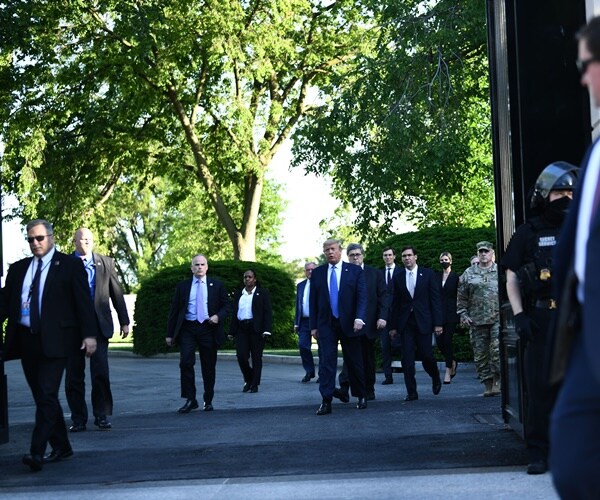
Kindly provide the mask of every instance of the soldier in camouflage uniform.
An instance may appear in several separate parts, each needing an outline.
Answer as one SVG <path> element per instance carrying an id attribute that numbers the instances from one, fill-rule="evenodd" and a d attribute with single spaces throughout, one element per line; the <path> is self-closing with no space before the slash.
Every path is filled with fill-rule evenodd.
<path id="1" fill-rule="evenodd" d="M 484 396 L 493 396 L 500 393 L 499 323 L 498 271 L 495 263 L 493 245 L 489 242 L 483 241 L 476 244 L 479 260 L 479 265 L 469 267 L 460 278 L 458 287 L 457 310 L 462 325 L 470 327 L 470 340 L 473 351 L 476 368 L 479 378 L 485 386 Z"/>

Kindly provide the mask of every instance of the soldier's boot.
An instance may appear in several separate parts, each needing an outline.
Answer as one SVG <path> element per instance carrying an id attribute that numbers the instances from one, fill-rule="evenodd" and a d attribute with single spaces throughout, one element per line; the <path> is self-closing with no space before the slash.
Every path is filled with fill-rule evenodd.
<path id="1" fill-rule="evenodd" d="M 501 386 L 500 377 L 496 375 L 493 379 L 491 394 L 493 396 L 501 394 Z"/>
<path id="2" fill-rule="evenodd" d="M 493 391 L 493 379 L 488 379 L 484 381 L 485 390 L 483 394 L 484 397 L 488 397 L 493 396 L 492 389 Z"/>

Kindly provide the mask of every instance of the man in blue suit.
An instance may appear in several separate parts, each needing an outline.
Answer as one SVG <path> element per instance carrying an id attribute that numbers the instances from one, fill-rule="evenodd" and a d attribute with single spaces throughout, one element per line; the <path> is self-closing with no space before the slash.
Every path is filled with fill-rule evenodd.
<path id="1" fill-rule="evenodd" d="M 566 367 L 561 389 L 551 418 L 550 433 L 550 466 L 555 487 L 562 498 L 577 499 L 600 498 L 600 425 L 600 364 L 597 359 L 600 352 L 600 268 L 597 262 L 600 250 L 600 142 L 596 140 L 587 153 L 577 189 L 555 249 L 554 270 L 556 296 L 559 300 L 557 338 L 552 377 L 556 380 L 561 378 L 563 371 L 557 369 Z M 596 106 L 600 108 L 600 17 L 595 17 L 578 33 L 578 67 L 581 73 L 581 83 L 588 87 Z"/>
<path id="2" fill-rule="evenodd" d="M 306 279 L 297 284 L 294 330 L 298 336 L 298 344 L 303 367 L 306 375 L 302 378 L 301 382 L 306 383 L 315 377 L 315 366 L 311 348 L 312 338 L 310 333 L 309 318 L 309 307 L 310 281 L 312 273 L 316 266 L 315 262 L 307 262 L 304 267 Z"/>
<path id="3" fill-rule="evenodd" d="M 401 255 L 404 267 L 394 278 L 393 306 L 390 318 L 392 326 L 389 333 L 393 337 L 399 333 L 402 341 L 402 365 L 407 394 L 405 401 L 418 400 L 418 395 L 415 374 L 415 350 L 420 356 L 424 369 L 432 377 L 432 390 L 434 395 L 440 394 L 441 386 L 441 381 L 437 364 L 433 355 L 432 344 L 432 333 L 442 334 L 442 324 L 441 285 L 431 269 L 417 266 L 417 253 L 413 246 L 407 246 L 402 249 Z"/>
<path id="4" fill-rule="evenodd" d="M 365 317 L 367 300 L 365 279 L 362 268 L 341 261 L 342 251 L 340 240 L 329 239 L 323 243 L 323 250 L 327 263 L 316 268 L 312 273 L 310 295 L 310 323 L 311 335 L 319 341 L 320 349 L 319 376 L 319 387 L 322 398 L 322 403 L 317 412 L 317 416 L 331 413 L 331 402 L 335 386 L 335 379 L 337 366 L 338 340 L 341 342 L 344 358 L 347 364 L 352 395 L 358 398 L 357 409 L 367 408 L 361 335 Z"/>

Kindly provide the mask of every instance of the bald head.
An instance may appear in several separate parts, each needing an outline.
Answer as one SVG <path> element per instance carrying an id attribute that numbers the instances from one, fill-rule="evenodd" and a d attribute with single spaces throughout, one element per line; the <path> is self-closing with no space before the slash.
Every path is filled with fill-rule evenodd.
<path id="1" fill-rule="evenodd" d="M 89 255 L 93 252 L 94 240 L 92 232 L 86 228 L 79 228 L 75 233 L 73 238 L 73 242 L 75 246 L 76 251 L 81 255 Z"/>

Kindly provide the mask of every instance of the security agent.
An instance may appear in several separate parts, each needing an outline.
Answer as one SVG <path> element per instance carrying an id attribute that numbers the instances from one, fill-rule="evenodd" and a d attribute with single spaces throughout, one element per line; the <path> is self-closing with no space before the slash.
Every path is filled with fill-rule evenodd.
<path id="1" fill-rule="evenodd" d="M 541 173 L 536 181 L 531 200 L 531 208 L 539 213 L 517 229 L 500 264 L 506 269 L 507 293 L 513 312 L 516 332 L 525 346 L 525 384 L 527 399 L 524 431 L 529 457 L 528 474 L 543 474 L 547 471 L 549 417 L 555 398 L 555 392 L 548 384 L 547 354 L 551 342 L 549 328 L 556 314 L 556 303 L 553 296 L 553 270 L 552 253 L 557 242 L 561 226 L 572 199 L 573 190 L 576 184 L 578 168 L 566 162 L 559 161 L 548 165 Z"/>

